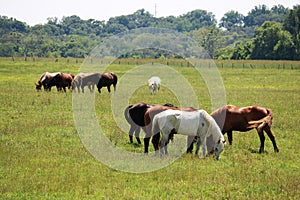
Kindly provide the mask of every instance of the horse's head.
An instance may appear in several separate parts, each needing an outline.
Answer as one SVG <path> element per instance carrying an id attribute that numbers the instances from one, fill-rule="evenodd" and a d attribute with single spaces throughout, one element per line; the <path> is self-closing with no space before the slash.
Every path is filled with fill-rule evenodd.
<path id="1" fill-rule="evenodd" d="M 42 86 L 42 85 L 39 80 L 38 85 L 36 82 L 35 84 L 37 92 L 38 91 L 40 91 Z"/>
<path id="2" fill-rule="evenodd" d="M 224 138 L 225 137 L 220 137 L 220 138 L 216 144 L 215 143 L 214 151 L 216 159 L 219 160 L 220 155 L 224 149 L 226 142 Z"/>

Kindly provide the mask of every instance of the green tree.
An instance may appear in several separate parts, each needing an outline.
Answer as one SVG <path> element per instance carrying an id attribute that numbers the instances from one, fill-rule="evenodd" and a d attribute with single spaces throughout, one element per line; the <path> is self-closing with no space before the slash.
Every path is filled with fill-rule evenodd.
<path id="1" fill-rule="evenodd" d="M 193 30 L 197 30 L 200 28 L 204 27 L 208 27 L 216 25 L 216 21 L 215 16 L 210 12 L 206 12 L 208 11 L 197 9 L 199 10 L 196 10 L 189 12 L 186 14 L 179 17 L 179 22 L 182 23 L 186 23 L 186 28 L 183 30 L 177 30 L 180 31 L 186 31 L 188 32 Z"/>
<path id="2" fill-rule="evenodd" d="M 265 5 L 258 5 L 260 6 L 255 6 L 255 8 L 251 10 L 248 14 L 244 19 L 244 23 L 246 27 L 255 27 L 260 26 L 266 21 L 273 21 L 283 23 L 288 14 L 288 9 L 281 5 L 274 6 L 270 9 Z"/>
<path id="3" fill-rule="evenodd" d="M 248 41 L 244 44 L 240 43 L 242 44 L 237 44 L 235 47 L 233 52 L 232 55 L 231 59 L 240 60 L 250 59 L 251 57 L 251 56 L 253 49 L 253 43 L 250 39 L 250 41 Z"/>
<path id="4" fill-rule="evenodd" d="M 253 50 L 251 56 L 252 59 L 269 59 L 273 60 L 284 59 L 293 59 L 294 51 L 294 46 L 291 34 L 283 29 L 283 25 L 277 22 L 271 22 L 267 21 L 261 26 L 255 29 L 255 37 L 253 41 Z"/>
<path id="5" fill-rule="evenodd" d="M 288 31 L 292 36 L 293 42 L 295 45 L 295 54 L 294 58 L 296 59 L 300 59 L 300 5 L 296 5 L 292 10 L 291 9 L 288 16 L 284 24 L 284 29 Z"/>
<path id="6" fill-rule="evenodd" d="M 225 13 L 223 17 L 222 17 L 220 22 L 219 25 L 220 28 L 224 28 L 229 31 L 230 31 L 235 27 L 242 27 L 243 25 L 244 16 L 236 11 L 230 11 L 226 13 Z"/>
<path id="7" fill-rule="evenodd" d="M 220 48 L 225 47 L 225 38 L 223 34 L 222 30 L 221 30 L 215 26 L 212 26 L 208 27 L 204 27 L 190 33 L 191 37 L 198 42 L 200 46 L 201 46 L 207 51 L 211 58 L 215 58 L 215 51 Z"/>

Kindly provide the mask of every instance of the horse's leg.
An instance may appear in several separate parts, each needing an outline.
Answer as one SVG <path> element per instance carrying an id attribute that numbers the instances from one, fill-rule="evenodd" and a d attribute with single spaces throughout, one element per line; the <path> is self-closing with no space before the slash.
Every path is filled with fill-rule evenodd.
<path id="1" fill-rule="evenodd" d="M 109 93 L 111 92 L 110 88 L 110 84 L 108 87 L 107 85 L 107 89 Z"/>
<path id="2" fill-rule="evenodd" d="M 169 137 L 169 135 L 167 135 L 163 133 L 162 132 L 162 137 L 160 143 L 160 153 L 162 157 L 164 154 L 167 154 L 167 141 Z"/>
<path id="3" fill-rule="evenodd" d="M 101 93 L 101 88 L 103 87 L 98 87 L 98 92 Z"/>
<path id="4" fill-rule="evenodd" d="M 228 140 L 230 145 L 232 145 L 233 138 L 232 133 L 232 131 L 228 131 L 227 134 Z"/>
<path id="5" fill-rule="evenodd" d="M 138 143 L 139 144 L 141 144 L 140 138 L 139 137 L 141 128 L 137 126 L 135 130 L 135 136 Z"/>
<path id="6" fill-rule="evenodd" d="M 201 143 L 200 137 L 197 137 L 196 144 L 196 150 L 195 155 L 198 156 L 199 151 Z"/>
<path id="7" fill-rule="evenodd" d="M 201 140 L 202 146 L 202 152 L 203 158 L 205 158 L 207 154 L 207 148 L 206 141 L 206 137 L 205 137 Z"/>
<path id="8" fill-rule="evenodd" d="M 129 137 L 130 143 L 133 143 L 133 135 L 134 129 L 135 131 L 134 125 L 131 125 L 129 132 Z"/>
<path id="9" fill-rule="evenodd" d="M 187 139 L 187 149 L 186 153 L 192 153 L 193 149 L 194 142 L 195 138 L 194 136 L 188 136 Z"/>
<path id="10" fill-rule="evenodd" d="M 267 134 L 271 141 L 272 141 L 274 149 L 275 152 L 279 152 L 279 150 L 276 144 L 275 137 L 275 136 L 272 132 L 270 127 L 269 126 L 265 126 L 264 129 L 264 130 Z"/>
<path id="11" fill-rule="evenodd" d="M 261 128 L 257 128 L 257 131 L 260 138 L 261 144 L 259 151 L 259 153 L 263 153 L 264 151 L 264 145 L 265 137 L 263 131 L 263 129 Z"/>
<path id="12" fill-rule="evenodd" d="M 144 140 L 144 153 L 147 154 L 148 154 L 148 150 L 150 138 L 149 137 L 145 137 Z"/>
<path id="13" fill-rule="evenodd" d="M 157 133 L 153 135 L 152 138 L 152 143 L 156 152 L 159 150 L 160 135 L 160 133 Z"/>
<path id="14" fill-rule="evenodd" d="M 116 84 L 113 84 L 114 90 L 115 93 L 116 91 Z"/>

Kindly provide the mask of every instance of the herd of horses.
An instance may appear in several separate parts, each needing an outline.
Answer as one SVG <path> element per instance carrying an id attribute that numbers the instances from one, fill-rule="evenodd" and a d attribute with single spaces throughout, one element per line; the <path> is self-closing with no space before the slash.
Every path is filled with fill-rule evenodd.
<path id="1" fill-rule="evenodd" d="M 275 152 L 279 152 L 274 135 L 271 129 L 273 117 L 272 110 L 259 106 L 238 107 L 231 105 L 226 105 L 216 110 L 209 114 L 204 110 L 199 110 L 193 107 L 179 108 L 169 103 L 162 105 L 154 105 L 142 102 L 128 106 L 124 111 L 124 117 L 130 126 L 129 133 L 129 140 L 132 144 L 134 135 L 139 144 L 141 144 L 140 135 L 141 130 L 145 131 L 144 144 L 144 153 L 148 155 L 150 138 L 153 145 L 155 152 L 161 155 L 168 154 L 168 143 L 174 139 L 174 135 L 181 134 L 187 136 L 187 153 L 192 153 L 194 144 L 196 142 L 196 149 L 195 153 L 197 156 L 201 145 L 202 147 L 202 156 L 205 157 L 209 154 L 214 154 L 216 159 L 219 159 L 220 155 L 224 149 L 225 144 L 225 140 L 223 135 L 227 133 L 227 137 L 231 146 L 233 141 L 232 132 L 235 131 L 245 132 L 256 128 L 260 141 L 259 153 L 264 153 L 265 132 L 272 142 Z M 94 92 L 95 84 L 100 94 L 102 87 L 107 87 L 108 92 L 111 92 L 110 87 L 112 84 L 115 92 L 118 79 L 117 75 L 112 72 L 102 73 L 80 73 L 76 75 L 57 72 L 53 73 L 45 72 L 40 77 L 35 89 L 39 90 L 43 87 L 45 91 L 51 91 L 51 87 L 56 86 L 57 90 L 66 92 L 66 87 L 75 92 L 75 91 L 84 93 L 85 86 L 88 86 L 90 92 Z M 159 77 L 151 77 L 148 81 L 150 95 L 158 92 L 161 84 Z"/>
<path id="2" fill-rule="evenodd" d="M 107 87 L 109 93 L 111 91 L 110 88 L 112 84 L 115 92 L 118 79 L 117 75 L 112 72 L 102 73 L 79 73 L 78 75 L 74 76 L 73 74 L 69 73 L 53 72 L 55 73 L 44 72 L 40 77 L 37 83 L 35 84 L 38 91 L 42 89 L 42 87 L 43 87 L 45 91 L 51 91 L 52 87 L 56 86 L 57 90 L 66 92 L 66 88 L 70 89 L 70 90 L 75 92 L 77 88 L 78 93 L 82 92 L 83 94 L 84 92 L 84 87 L 88 85 L 90 92 L 94 92 L 94 88 L 96 84 L 97 87 L 99 93 L 101 93 L 101 88 L 103 87 Z"/>
<path id="3" fill-rule="evenodd" d="M 138 143 L 141 144 L 141 141 L 139 137 L 141 129 L 145 132 L 144 143 L 144 153 L 146 153 L 147 155 L 151 136 L 153 146 L 156 152 L 160 152 L 160 154 L 167 154 L 167 146 L 170 140 L 173 140 L 175 134 L 180 134 L 187 135 L 187 153 L 192 153 L 193 149 L 193 144 L 197 142 L 196 155 L 198 154 L 199 146 L 202 145 L 202 153 L 204 158 L 208 154 L 214 154 L 217 160 L 224 148 L 225 142 L 223 135 L 227 133 L 229 144 L 232 145 L 232 131 L 236 131 L 245 132 L 255 128 L 259 136 L 261 144 L 259 149 L 259 153 L 264 153 L 264 144 L 265 138 L 264 133 L 265 131 L 272 142 L 275 152 L 279 152 L 271 127 L 273 118 L 272 112 L 270 109 L 259 106 L 250 106 L 241 108 L 231 105 L 226 105 L 209 114 L 203 110 L 198 110 L 192 107 L 183 108 L 179 108 L 171 104 L 159 105 L 153 105 L 142 102 L 128 106 L 125 110 L 124 113 L 125 118 L 130 125 L 129 136 L 130 143 L 133 143 L 133 135 L 135 136 Z"/>

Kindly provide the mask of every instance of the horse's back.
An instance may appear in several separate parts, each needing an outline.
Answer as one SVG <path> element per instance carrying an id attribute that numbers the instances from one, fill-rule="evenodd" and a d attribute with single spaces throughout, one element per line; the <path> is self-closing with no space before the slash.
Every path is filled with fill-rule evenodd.
<path id="1" fill-rule="evenodd" d="M 166 110 L 154 116 L 157 118 L 159 125 L 161 129 L 166 129 L 170 131 L 170 130 L 175 129 L 178 134 L 188 135 L 192 135 L 196 136 L 199 125 L 199 113 L 198 111 L 190 112 L 179 110 Z"/>
<path id="2" fill-rule="evenodd" d="M 249 126 L 249 121 L 259 120 L 270 115 L 272 115 L 272 113 L 269 109 L 259 106 L 253 106 L 239 107 L 232 105 L 226 105 L 222 107 L 211 113 L 211 115 L 215 120 L 221 129 L 223 133 L 230 131 L 239 131 L 243 132 L 251 130 L 253 127 Z"/>

